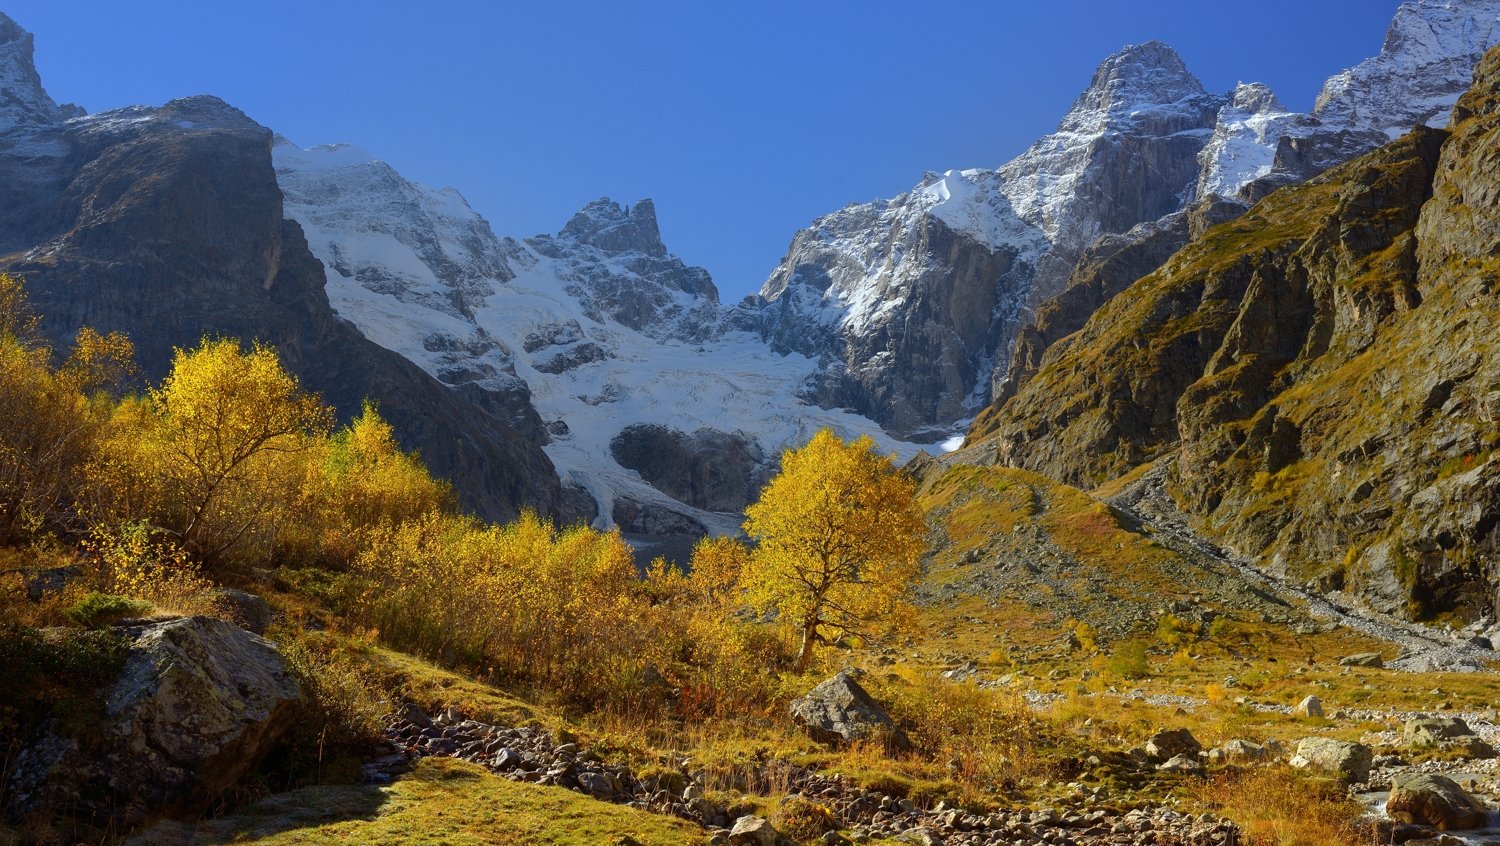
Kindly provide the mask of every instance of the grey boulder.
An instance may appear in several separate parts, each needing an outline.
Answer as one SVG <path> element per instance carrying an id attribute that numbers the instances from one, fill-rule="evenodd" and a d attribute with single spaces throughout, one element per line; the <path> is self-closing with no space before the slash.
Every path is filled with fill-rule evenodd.
<path id="1" fill-rule="evenodd" d="M 226 621 L 204 617 L 186 617 L 119 627 L 116 631 L 130 642 L 121 673 L 104 695 L 104 718 L 94 726 L 59 728 L 29 744 L 18 756 L 8 787 L 18 811 L 60 807 L 74 814 L 135 824 L 157 811 L 198 811 L 256 767 L 291 726 L 301 699 L 300 687 L 275 645 Z"/>
<path id="2" fill-rule="evenodd" d="M 836 744 L 867 740 L 883 739 L 898 748 L 909 748 L 909 740 L 880 705 L 846 672 L 841 672 L 816 686 L 805 695 L 793 701 L 790 711 L 794 720 L 819 742 Z"/>

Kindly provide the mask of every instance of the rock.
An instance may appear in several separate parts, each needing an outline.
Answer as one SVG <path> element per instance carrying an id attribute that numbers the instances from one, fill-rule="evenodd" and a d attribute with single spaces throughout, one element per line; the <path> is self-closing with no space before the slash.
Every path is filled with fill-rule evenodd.
<path id="1" fill-rule="evenodd" d="M 1340 659 L 1339 665 L 1349 667 L 1384 668 L 1383 657 L 1377 652 L 1353 654 Z"/>
<path id="2" fill-rule="evenodd" d="M 1161 730 L 1146 741 L 1145 750 L 1147 757 L 1154 761 L 1164 761 L 1181 755 L 1196 756 L 1201 750 L 1201 745 L 1187 729 Z"/>
<path id="3" fill-rule="evenodd" d="M 1299 716 L 1320 718 L 1324 716 L 1322 704 L 1320 699 L 1314 695 L 1308 695 L 1294 708 L 1294 713 Z"/>
<path id="4" fill-rule="evenodd" d="M 212 593 L 216 602 L 230 615 L 230 619 L 239 626 L 256 635 L 264 635 L 273 618 L 272 611 L 265 599 L 255 594 L 231 588 L 217 588 Z"/>
<path id="5" fill-rule="evenodd" d="M 1186 755 L 1178 755 L 1157 766 L 1159 771 L 1190 773 L 1201 773 L 1204 768 L 1202 764 L 1197 758 Z"/>
<path id="6" fill-rule="evenodd" d="M 657 424 L 634 424 L 623 429 L 609 442 L 612 455 L 622 467 L 637 471 L 646 482 L 682 503 L 714 512 L 738 512 L 754 501 L 772 474 L 773 468 L 760 444 L 741 433 L 729 433 L 710 428 L 700 428 L 690 434 Z"/>
<path id="7" fill-rule="evenodd" d="M 596 798 L 602 800 L 611 798 L 615 792 L 612 782 L 606 774 L 598 772 L 583 772 L 578 775 L 578 779 L 581 789 Z"/>
<path id="8" fill-rule="evenodd" d="M 1260 762 L 1271 759 L 1273 755 L 1266 747 L 1249 741 L 1235 739 L 1225 743 L 1209 754 L 1217 753 L 1217 759 L 1225 763 Z"/>
<path id="9" fill-rule="evenodd" d="M 1465 830 L 1483 827 L 1487 821 L 1487 809 L 1449 778 L 1433 774 L 1404 774 L 1396 777 L 1392 783 L 1390 796 L 1386 804 L 1386 811 L 1393 818 L 1403 822 L 1429 825 L 1441 831 Z"/>
<path id="10" fill-rule="evenodd" d="M 764 818 L 751 815 L 747 815 L 738 818 L 729 834 L 729 843 L 733 846 L 776 846 L 779 836 L 769 821 Z"/>
<path id="11" fill-rule="evenodd" d="M 1298 743 L 1296 753 L 1290 761 L 1291 766 L 1301 769 L 1310 769 L 1337 776 L 1349 783 L 1360 783 L 1368 780 L 1373 758 L 1372 748 L 1362 744 L 1318 737 L 1304 739 Z"/>
<path id="12" fill-rule="evenodd" d="M 1441 741 L 1475 735 L 1464 720 L 1457 718 L 1418 718 L 1406 722 L 1403 728 L 1403 735 L 1408 744 L 1419 746 L 1437 746 Z"/>
<path id="13" fill-rule="evenodd" d="M 257 766 L 292 724 L 302 691 L 275 645 L 228 622 L 206 617 L 190 617 L 118 627 L 117 631 L 131 642 L 121 673 L 105 695 L 105 718 L 94 726 L 65 729 L 66 734 L 50 734 L 24 748 L 16 760 L 9 788 L 21 811 L 56 806 L 86 816 L 117 819 L 131 826 L 154 812 L 199 811 Z"/>
<path id="14" fill-rule="evenodd" d="M 847 672 L 842 672 L 821 683 L 791 704 L 791 715 L 798 725 L 804 727 L 813 738 L 824 743 L 846 743 L 864 739 L 885 738 L 896 748 L 909 748 L 909 741 L 881 706 Z"/>
<path id="15" fill-rule="evenodd" d="M 24 584 L 28 599 L 34 603 L 38 603 L 48 596 L 62 592 L 65 588 L 83 575 L 82 568 L 72 565 L 41 568 L 24 568 L 19 571 Z"/>

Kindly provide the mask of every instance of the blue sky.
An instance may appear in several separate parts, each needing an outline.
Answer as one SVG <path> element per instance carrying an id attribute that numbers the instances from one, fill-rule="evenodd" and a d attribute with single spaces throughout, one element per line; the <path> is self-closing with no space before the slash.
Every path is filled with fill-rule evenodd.
<path id="1" fill-rule="evenodd" d="M 1290 107 L 1306 109 L 1326 77 L 1376 52 L 1397 0 L 1246 0 L 1237 12 L 1199 0 L 992 2 L 601 2 L 282 2 L 0 0 L 0 8 L 37 35 L 39 69 L 52 96 L 96 111 L 202 93 L 217 94 L 303 146 L 344 140 L 365 147 L 417 181 L 458 187 L 502 236 L 554 232 L 583 204 L 605 194 L 623 202 L 654 197 L 668 248 L 710 270 L 728 302 L 755 290 L 784 253 L 795 230 L 842 205 L 906 191 L 928 170 L 998 166 L 1053 128 L 1103 58 L 1123 45 L 1156 38 L 1171 43 L 1210 90 L 1228 90 L 1238 81 L 1266 81 Z"/>

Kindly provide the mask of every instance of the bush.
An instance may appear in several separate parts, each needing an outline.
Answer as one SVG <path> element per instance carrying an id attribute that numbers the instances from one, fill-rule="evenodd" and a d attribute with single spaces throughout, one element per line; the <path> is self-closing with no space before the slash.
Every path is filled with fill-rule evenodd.
<path id="1" fill-rule="evenodd" d="M 773 816 L 772 822 L 776 829 L 786 836 L 799 843 L 812 843 L 824 834 L 838 829 L 837 819 L 830 808 L 798 795 L 794 795 L 786 798 Z"/>
<path id="2" fill-rule="evenodd" d="M 1347 797 L 1342 789 L 1333 783 L 1310 780 L 1284 767 L 1253 769 L 1217 778 L 1202 789 L 1198 798 L 1201 804 L 1239 824 L 1249 846 L 1359 846 L 1374 842 L 1363 807 Z"/>
<path id="3" fill-rule="evenodd" d="M 153 608 L 151 603 L 118 595 L 89 592 L 81 600 L 64 611 L 68 619 L 76 625 L 91 628 L 110 624 L 122 619 L 143 616 L 151 612 Z"/>
<path id="4" fill-rule="evenodd" d="M 0 627 L 0 710 L 0 742 L 10 747 L 26 742 L 35 728 L 48 719 L 57 718 L 86 727 L 100 720 L 103 701 L 96 691 L 116 679 L 128 653 L 128 643 L 110 630 L 40 629 L 10 624 Z M 0 757 L 9 758 L 14 749 L 0 748 Z"/>
<path id="5" fill-rule="evenodd" d="M 1149 675 L 1149 664 L 1146 644 L 1138 640 L 1129 640 L 1119 644 L 1109 658 L 1107 664 L 1109 671 L 1121 678 L 1133 680 L 1143 678 Z"/>
<path id="6" fill-rule="evenodd" d="M 289 629 L 273 632 L 289 668 L 297 679 L 304 694 L 301 716 L 296 721 L 286 753 L 291 780 L 298 782 L 321 781 L 326 773 L 325 763 L 341 758 L 345 752 L 360 752 L 382 738 L 382 716 L 390 710 L 387 695 L 365 669 L 365 663 L 344 644 L 324 633 Z"/>

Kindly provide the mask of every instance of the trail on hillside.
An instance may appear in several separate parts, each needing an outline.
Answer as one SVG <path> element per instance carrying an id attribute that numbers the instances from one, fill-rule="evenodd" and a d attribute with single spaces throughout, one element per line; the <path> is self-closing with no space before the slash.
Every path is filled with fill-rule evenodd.
<path id="1" fill-rule="evenodd" d="M 1471 672 L 1488 670 L 1488 663 L 1500 659 L 1500 653 L 1452 637 L 1423 625 L 1404 621 L 1370 609 L 1345 605 L 1316 592 L 1264 572 L 1250 561 L 1231 554 L 1192 531 L 1187 519 L 1166 491 L 1166 481 L 1173 464 L 1164 460 L 1118 494 L 1103 501 L 1135 521 L 1146 535 L 1174 552 L 1207 567 L 1225 566 L 1273 595 L 1300 606 L 1313 618 L 1327 620 L 1402 647 L 1401 657 L 1387 664 L 1388 668 L 1413 672 Z"/>

